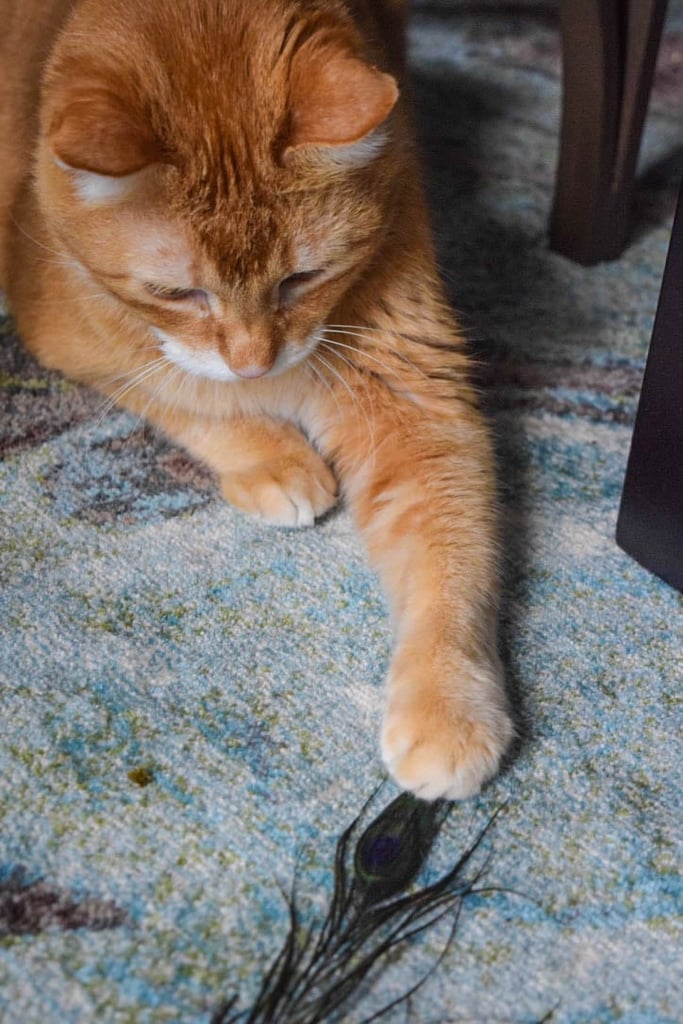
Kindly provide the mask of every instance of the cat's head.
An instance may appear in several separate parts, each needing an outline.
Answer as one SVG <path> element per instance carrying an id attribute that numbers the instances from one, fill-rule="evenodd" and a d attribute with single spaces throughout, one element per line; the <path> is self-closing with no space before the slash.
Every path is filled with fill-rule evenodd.
<path id="1" fill-rule="evenodd" d="M 74 272 L 82 275 L 84 296 L 97 289 L 144 325 L 168 358 L 193 374 L 223 381 L 283 372 L 314 349 L 318 330 L 356 278 L 368 267 L 382 240 L 395 181 L 391 116 L 399 92 L 394 78 L 371 64 L 355 25 L 332 5 L 290 0 L 196 0 L 188 5 L 162 0 L 149 4 L 126 0 L 82 0 L 56 47 L 44 81 L 41 144 L 37 169 L 38 197 L 63 251 L 73 257 Z"/>

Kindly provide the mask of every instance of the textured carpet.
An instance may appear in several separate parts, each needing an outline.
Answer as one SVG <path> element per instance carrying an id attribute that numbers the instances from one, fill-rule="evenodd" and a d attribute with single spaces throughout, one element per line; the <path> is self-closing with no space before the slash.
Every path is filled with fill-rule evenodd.
<path id="1" fill-rule="evenodd" d="M 13 1024 L 97 1022 L 206 1022 L 224 998 L 237 990 L 247 1007 L 289 924 L 284 897 L 295 871 L 306 914 L 321 913 L 329 897 L 335 840 L 383 776 L 376 743 L 390 638 L 384 603 L 344 511 L 303 532 L 272 531 L 228 509 L 203 471 L 122 413 L 98 417 L 102 400 L 38 368 L 21 350 L 7 321 L 0 355 L 2 416 L 0 599 L 2 718 L 0 726 L 0 1019 Z M 588 271 L 548 252 L 545 235 L 556 159 L 560 94 L 560 56 L 555 7 L 549 3 L 452 2 L 417 6 L 410 29 L 419 118 L 444 270 L 477 349 L 489 360 L 486 400 L 499 440 L 508 552 L 502 638 L 524 738 L 512 763 L 482 797 L 455 807 L 433 851 L 431 874 L 451 864 L 497 807 L 508 801 L 487 839 L 486 881 L 524 894 L 494 892 L 466 899 L 454 942 L 440 967 L 410 1003 L 408 1019 L 424 1024 L 452 1021 L 664 1024 L 682 1021 L 680 689 L 683 678 L 680 596 L 630 561 L 613 543 L 618 500 L 668 238 L 683 141 L 683 17 L 675 4 L 669 17 L 645 139 L 633 242 L 621 260 Z M 438 956 L 445 929 L 434 928 L 393 961 L 341 1019 L 359 1022 L 412 984 Z M 378 797 L 377 810 L 397 793 L 389 783 Z"/>

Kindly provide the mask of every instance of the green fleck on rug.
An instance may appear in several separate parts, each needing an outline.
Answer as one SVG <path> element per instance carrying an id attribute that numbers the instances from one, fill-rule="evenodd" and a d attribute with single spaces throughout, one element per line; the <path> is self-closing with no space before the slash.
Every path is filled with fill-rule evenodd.
<path id="1" fill-rule="evenodd" d="M 344 510 L 302 532 L 273 531 L 229 509 L 189 459 L 119 411 L 98 420 L 102 400 L 44 371 L 25 355 L 5 320 L 0 355 L 0 574 L 0 688 L 0 1019 L 8 1024 L 210 1024 L 249 1009 L 290 928 L 292 880 L 301 926 L 324 920 L 333 899 L 337 842 L 384 778 L 376 742 L 390 638 L 385 605 Z M 683 138 L 683 17 L 680 4 L 671 5 L 644 143 L 633 242 L 619 261 L 585 270 L 548 251 L 546 236 L 557 152 L 561 67 L 555 4 L 444 1 L 416 4 L 411 23 L 411 54 L 423 147 L 444 272 L 477 349 L 490 365 L 485 400 L 499 442 L 507 552 L 502 642 L 524 738 L 511 764 L 480 798 L 451 808 L 414 886 L 437 885 L 500 808 L 444 918 L 393 951 L 385 970 L 369 974 L 343 1010 L 316 1019 L 360 1024 L 409 990 L 444 954 L 425 985 L 383 1019 L 433 1024 L 458 1021 L 578 1024 L 674 1024 L 683 1020 L 683 937 L 680 870 L 682 598 L 619 552 L 613 538 L 620 491 L 673 212 Z M 367 826 L 399 793 L 387 782 L 366 813 Z M 392 846 L 384 835 L 372 855 Z"/>

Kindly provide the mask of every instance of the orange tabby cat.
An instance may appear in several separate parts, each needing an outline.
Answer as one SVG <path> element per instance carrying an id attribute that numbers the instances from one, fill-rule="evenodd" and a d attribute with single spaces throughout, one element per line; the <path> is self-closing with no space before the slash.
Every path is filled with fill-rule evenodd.
<path id="1" fill-rule="evenodd" d="M 399 783 L 427 799 L 466 797 L 496 773 L 512 734 L 496 640 L 498 590 L 494 480 L 489 438 L 467 380 L 467 357 L 438 279 L 411 134 L 401 94 L 403 0 L 0 0 L 3 27 L 0 126 L 0 271 L 21 335 L 36 357 L 143 415 L 216 472 L 223 495 L 239 508 L 279 526 L 307 526 L 333 506 L 339 488 L 354 516 L 391 602 L 396 634 L 381 741 L 384 760 Z"/>

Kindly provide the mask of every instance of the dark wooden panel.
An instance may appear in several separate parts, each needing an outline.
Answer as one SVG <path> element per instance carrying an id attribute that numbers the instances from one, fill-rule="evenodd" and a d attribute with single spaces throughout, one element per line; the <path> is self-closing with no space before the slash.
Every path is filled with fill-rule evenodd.
<path id="1" fill-rule="evenodd" d="M 629 459 L 617 529 L 617 540 L 621 547 L 644 566 L 683 592 L 683 186 L 680 194 L 653 332 Z"/>

